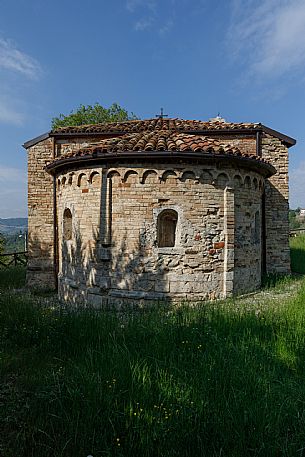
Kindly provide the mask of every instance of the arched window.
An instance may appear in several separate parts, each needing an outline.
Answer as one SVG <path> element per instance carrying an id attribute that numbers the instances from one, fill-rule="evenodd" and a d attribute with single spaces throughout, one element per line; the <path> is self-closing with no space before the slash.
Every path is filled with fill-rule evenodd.
<path id="1" fill-rule="evenodd" d="M 71 209 L 66 208 L 64 211 L 63 216 L 63 238 L 65 241 L 73 239 L 72 238 L 72 214 L 70 210 Z"/>
<path id="2" fill-rule="evenodd" d="M 178 219 L 178 215 L 177 212 L 171 209 L 166 209 L 168 210 L 164 210 L 159 214 L 157 222 L 157 237 L 158 247 L 174 247 L 175 245 L 176 231 L 176 227 Z"/>

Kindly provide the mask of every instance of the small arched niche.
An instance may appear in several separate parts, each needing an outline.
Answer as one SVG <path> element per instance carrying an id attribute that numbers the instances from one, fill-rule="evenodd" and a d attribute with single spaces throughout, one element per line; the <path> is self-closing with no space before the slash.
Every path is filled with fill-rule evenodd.
<path id="1" fill-rule="evenodd" d="M 77 186 L 80 187 L 84 187 L 84 186 L 86 179 L 86 175 L 83 173 L 81 173 L 78 177 L 77 182 Z"/>
<path id="2" fill-rule="evenodd" d="M 227 174 L 225 173 L 220 173 L 217 177 L 216 183 L 217 181 L 217 186 L 222 189 L 225 189 L 229 182 L 229 178 Z"/>
<path id="3" fill-rule="evenodd" d="M 128 170 L 125 174 L 123 180 L 123 182 L 135 184 L 139 183 L 138 182 L 138 172 L 134 170 Z"/>
<path id="4" fill-rule="evenodd" d="M 93 171 L 90 176 L 89 179 L 89 183 L 93 186 L 91 187 L 99 188 L 101 184 L 101 178 L 100 174 L 96 171 Z"/>
<path id="5" fill-rule="evenodd" d="M 176 242 L 176 230 L 178 218 L 178 214 L 175 210 L 169 209 L 165 209 L 158 215 L 157 224 L 157 243 L 159 248 L 166 247 L 174 247 Z"/>
<path id="6" fill-rule="evenodd" d="M 63 240 L 66 241 L 71 240 L 72 238 L 72 214 L 70 210 L 71 209 L 66 208 L 64 211 L 63 216 Z"/>
<path id="7" fill-rule="evenodd" d="M 244 183 L 246 189 L 251 189 L 251 180 L 250 176 L 246 176 L 244 182 Z"/>
<path id="8" fill-rule="evenodd" d="M 148 170 L 144 172 L 142 179 L 142 183 L 145 184 L 158 184 L 159 182 L 158 175 L 156 171 L 154 170 Z"/>
<path id="9" fill-rule="evenodd" d="M 192 184 L 193 182 L 196 178 L 195 173 L 192 171 L 184 171 L 180 179 L 181 179 L 181 181 L 187 184 Z"/>
<path id="10" fill-rule="evenodd" d="M 161 184 L 172 185 L 177 185 L 177 174 L 175 171 L 171 170 L 166 170 L 163 174 L 162 173 Z"/>

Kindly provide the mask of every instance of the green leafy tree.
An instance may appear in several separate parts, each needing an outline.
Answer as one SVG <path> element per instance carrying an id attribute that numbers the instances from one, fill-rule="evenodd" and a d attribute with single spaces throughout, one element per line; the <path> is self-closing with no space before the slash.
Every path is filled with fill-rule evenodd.
<path id="1" fill-rule="evenodd" d="M 297 218 L 297 210 L 291 210 L 290 208 L 289 213 L 289 222 L 290 230 L 295 230 L 300 228 L 300 222 Z"/>
<path id="2" fill-rule="evenodd" d="M 52 119 L 52 129 L 54 129 L 66 126 L 73 126 L 89 124 L 94 124 L 106 122 L 117 122 L 129 120 L 137 119 L 137 117 L 134 113 L 130 113 L 115 102 L 109 108 L 105 108 L 98 103 L 94 105 L 80 105 L 79 108 L 72 112 L 68 115 L 60 114 L 59 116 Z"/>

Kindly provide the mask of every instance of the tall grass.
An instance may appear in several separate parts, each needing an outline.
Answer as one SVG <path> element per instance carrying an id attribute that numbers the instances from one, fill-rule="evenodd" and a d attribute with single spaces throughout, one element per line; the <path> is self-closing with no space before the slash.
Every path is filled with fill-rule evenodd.
<path id="1" fill-rule="evenodd" d="M 238 457 L 243 456 L 301 456 L 305 453 L 305 280 L 301 280 L 289 298 L 282 299 L 281 291 L 295 283 L 291 280 L 276 285 L 261 299 L 233 300 L 222 303 L 200 303 L 197 307 L 183 306 L 177 309 L 161 306 L 149 310 L 130 313 L 98 312 L 87 310 L 70 311 L 56 306 L 41 305 L 29 297 L 0 288 L 0 455 L 7 457 L 64 457 L 141 456 L 145 457 L 200 456 Z M 9 284 L 0 275 L 0 284 Z"/>
<path id="2" fill-rule="evenodd" d="M 25 279 L 26 271 L 25 267 L 21 266 L 17 266 L 15 267 L 1 267 L 0 270 L 0 289 L 6 289 L 4 290 L 15 288 L 20 288 L 25 286 Z"/>
<path id="3" fill-rule="evenodd" d="M 6 456 L 109 456 L 257 456 L 302 455 L 305 436 L 305 314 L 304 310 L 305 290 L 304 284 L 296 296 L 278 309 L 245 306 L 240 302 L 199 305 L 197 309 L 185 307 L 175 310 L 161 308 L 134 314 L 98 313 L 90 311 L 69 312 L 37 306 L 19 296 L 6 295 L 5 299 L 0 294 L 1 377 L 3 381 L 0 394 L 1 407 L 0 450 Z"/>
<path id="4" fill-rule="evenodd" d="M 291 265 L 292 271 L 305 274 L 305 235 L 299 235 L 290 239 L 291 257 Z"/>

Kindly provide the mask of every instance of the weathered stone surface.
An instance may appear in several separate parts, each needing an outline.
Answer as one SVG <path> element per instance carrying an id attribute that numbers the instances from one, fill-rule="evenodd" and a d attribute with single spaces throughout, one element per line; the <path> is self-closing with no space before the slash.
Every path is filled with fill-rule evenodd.
<path id="1" fill-rule="evenodd" d="M 288 150 L 279 140 L 264 134 L 262 140 L 262 155 L 279 171 L 271 178 L 265 181 L 259 173 L 227 163 L 222 168 L 213 160 L 205 165 L 184 163 L 126 162 L 118 160 L 115 164 L 68 168 L 56 176 L 56 195 L 54 195 L 53 178 L 45 172 L 44 167 L 53 157 L 53 139 L 45 140 L 28 149 L 29 185 L 29 253 L 28 284 L 37 287 L 55 287 L 55 274 L 54 265 L 58 265 L 59 296 L 64 300 L 95 307 L 101 307 L 115 304 L 131 303 L 133 299 L 144 304 L 152 300 L 209 299 L 221 298 L 260 287 L 262 270 L 262 248 L 263 196 L 265 192 L 267 271 L 290 272 L 288 240 Z M 158 218 L 163 210 L 173 210 L 177 215 L 174 246 L 158 247 Z M 99 139 L 72 138 L 54 146 L 58 154 L 64 156 Z M 243 154 L 256 155 L 256 142 L 254 138 L 228 136 L 226 141 L 238 147 Z M 72 213 L 72 237 L 67 241 L 64 234 L 64 212 L 67 208 Z M 54 263 L 54 208 L 57 218 L 58 260 Z"/>

